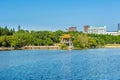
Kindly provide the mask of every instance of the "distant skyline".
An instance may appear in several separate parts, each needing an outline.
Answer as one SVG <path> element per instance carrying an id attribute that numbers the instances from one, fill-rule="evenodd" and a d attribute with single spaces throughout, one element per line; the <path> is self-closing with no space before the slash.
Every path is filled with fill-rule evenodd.
<path id="1" fill-rule="evenodd" d="M 74 26 L 80 31 L 83 31 L 83 26 L 85 25 L 98 26 L 102 26 L 106 25 L 108 31 L 113 31 L 117 30 L 118 24 L 119 22 L 120 24 L 120 0 L 0 0 L 0 26 L 4 27 L 5 26 L 7 25 L 9 28 L 13 28 L 13 26 L 16 30 L 19 24 L 20 25 L 22 29 L 33 30 L 53 30 L 51 31 L 60 30 L 64 30 L 69 27 Z"/>

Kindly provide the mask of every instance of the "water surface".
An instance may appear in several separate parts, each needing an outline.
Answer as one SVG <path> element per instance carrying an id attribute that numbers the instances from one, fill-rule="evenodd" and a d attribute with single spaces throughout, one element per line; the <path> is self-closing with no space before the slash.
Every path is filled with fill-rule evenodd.
<path id="1" fill-rule="evenodd" d="M 0 80 L 119 80 L 120 78 L 120 49 L 115 49 L 109 48 L 111 49 L 99 49 L 81 50 L 74 50 L 70 51 L 58 50 L 24 50 L 18 51 L 20 50 L 12 51 L 0 51 Z"/>

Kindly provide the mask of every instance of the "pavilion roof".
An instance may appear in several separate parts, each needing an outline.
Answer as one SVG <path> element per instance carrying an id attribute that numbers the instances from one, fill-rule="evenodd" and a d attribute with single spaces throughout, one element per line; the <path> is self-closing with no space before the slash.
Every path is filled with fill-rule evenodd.
<path id="1" fill-rule="evenodd" d="M 62 36 L 62 38 L 70 38 L 72 37 L 68 34 L 64 34 L 66 35 Z"/>

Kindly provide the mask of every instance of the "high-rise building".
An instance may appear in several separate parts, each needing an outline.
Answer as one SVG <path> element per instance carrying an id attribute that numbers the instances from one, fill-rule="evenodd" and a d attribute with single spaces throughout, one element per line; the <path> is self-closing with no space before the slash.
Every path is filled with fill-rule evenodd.
<path id="1" fill-rule="evenodd" d="M 69 31 L 77 31 L 77 27 L 69 27 L 71 28 L 67 29 Z"/>
<path id="2" fill-rule="evenodd" d="M 106 26 L 100 27 L 96 27 L 90 26 L 88 27 L 84 27 L 85 31 L 84 29 L 85 33 L 87 30 L 87 33 L 93 34 L 91 33 L 96 34 L 106 34 Z"/>
<path id="3" fill-rule="evenodd" d="M 88 28 L 91 26 L 85 25 L 84 28 L 84 32 L 88 33 L 86 32 L 88 32 Z"/>
<path id="4" fill-rule="evenodd" d="M 118 24 L 118 32 L 120 32 L 120 24 Z"/>

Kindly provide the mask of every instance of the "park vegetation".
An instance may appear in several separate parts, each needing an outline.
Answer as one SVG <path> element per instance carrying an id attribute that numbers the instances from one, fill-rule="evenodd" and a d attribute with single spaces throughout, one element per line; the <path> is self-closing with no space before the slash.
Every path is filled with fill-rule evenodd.
<path id="1" fill-rule="evenodd" d="M 72 36 L 73 46 L 74 44 L 74 49 L 83 49 L 92 48 L 103 47 L 107 44 L 120 44 L 120 35 L 118 36 L 107 35 L 99 34 L 101 35 L 95 34 L 88 34 L 81 32 L 75 31 L 77 32 L 67 32 L 59 30 L 57 31 L 31 31 L 20 29 L 20 26 L 18 26 L 18 31 L 15 31 L 13 27 L 13 29 L 8 29 L 7 26 L 5 27 L 0 27 L 0 47 L 9 47 L 20 48 L 24 46 L 52 46 L 56 44 L 61 44 L 61 36 L 63 36 L 65 34 L 70 34 Z"/>

